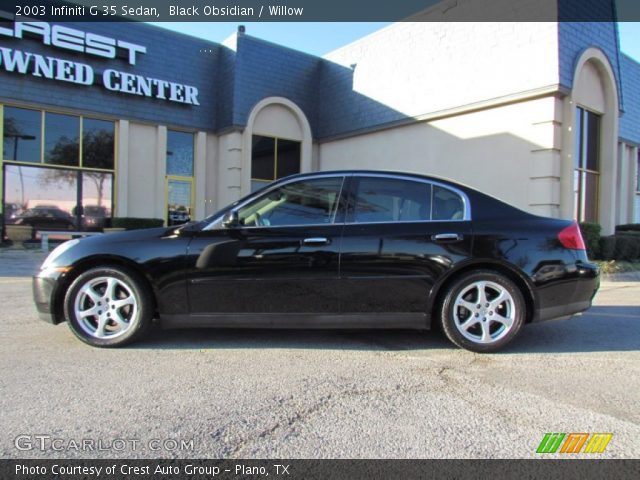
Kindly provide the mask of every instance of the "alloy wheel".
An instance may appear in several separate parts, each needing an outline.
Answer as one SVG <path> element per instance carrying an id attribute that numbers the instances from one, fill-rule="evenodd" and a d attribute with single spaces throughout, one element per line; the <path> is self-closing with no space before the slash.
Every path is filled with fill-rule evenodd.
<path id="1" fill-rule="evenodd" d="M 512 296 L 505 288 L 496 282 L 488 281 L 474 281 L 461 290 L 455 300 L 453 312 L 455 326 L 464 338 L 475 343 L 490 344 L 500 340 L 506 336 L 512 328 L 517 314 L 516 305 Z"/>
<path id="2" fill-rule="evenodd" d="M 80 326 L 84 332 L 93 337 L 100 339 L 110 339 L 118 337 L 127 332 L 137 320 L 139 307 L 136 297 L 133 293 L 133 288 L 121 279 L 108 276 L 101 276 L 89 280 L 81 286 L 76 295 L 74 303 L 74 312 Z"/>

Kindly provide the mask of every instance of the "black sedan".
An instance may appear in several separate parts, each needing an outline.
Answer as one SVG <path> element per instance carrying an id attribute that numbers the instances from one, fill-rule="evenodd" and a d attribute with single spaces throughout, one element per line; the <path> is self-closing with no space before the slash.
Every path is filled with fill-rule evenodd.
<path id="1" fill-rule="evenodd" d="M 75 219 L 67 212 L 54 205 L 38 205 L 27 210 L 13 219 L 12 223 L 19 225 L 27 225 L 32 226 L 34 230 L 75 230 Z"/>
<path id="2" fill-rule="evenodd" d="M 163 328 L 206 327 L 343 328 L 391 328 L 424 330 L 438 324 L 455 345 L 478 352 L 496 351 L 511 341 L 526 323 L 570 316 L 588 309 L 599 285 L 599 268 L 588 261 L 580 231 L 575 222 L 531 215 L 478 191 L 441 179 L 405 173 L 366 171 L 343 171 L 302 174 L 282 179 L 238 201 L 203 221 L 175 227 L 141 230 L 68 241 L 52 251 L 33 280 L 35 302 L 42 319 L 55 324 L 65 321 L 82 341 L 100 347 L 120 346 L 140 338 L 155 318 Z"/>

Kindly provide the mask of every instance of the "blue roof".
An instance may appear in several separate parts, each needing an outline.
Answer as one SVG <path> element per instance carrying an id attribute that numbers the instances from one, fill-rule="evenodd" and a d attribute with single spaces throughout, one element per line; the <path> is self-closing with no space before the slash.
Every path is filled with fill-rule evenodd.
<path id="1" fill-rule="evenodd" d="M 622 94 L 624 98 L 624 114 L 621 116 L 619 126 L 619 137 L 624 140 L 636 144 L 640 144 L 640 64 L 625 54 L 621 54 L 621 72 Z"/>

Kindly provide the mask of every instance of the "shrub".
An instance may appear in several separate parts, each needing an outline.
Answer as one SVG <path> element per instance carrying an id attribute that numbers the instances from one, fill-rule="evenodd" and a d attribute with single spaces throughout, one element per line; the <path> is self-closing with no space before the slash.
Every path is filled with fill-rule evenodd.
<path id="1" fill-rule="evenodd" d="M 111 226 L 114 228 L 124 228 L 128 230 L 151 228 L 160 227 L 164 225 L 164 220 L 155 218 L 146 218 L 124 217 L 116 218 L 111 219 Z"/>
<path id="2" fill-rule="evenodd" d="M 632 235 L 617 234 L 615 243 L 614 256 L 615 260 L 622 261 L 627 261 L 631 262 L 640 259 L 640 237 Z"/>
<path id="3" fill-rule="evenodd" d="M 616 233 L 621 232 L 640 232 L 640 223 L 636 223 L 634 224 L 625 224 L 616 226 Z"/>
<path id="4" fill-rule="evenodd" d="M 601 225 L 594 223 L 580 223 L 579 227 L 587 249 L 588 257 L 592 259 L 595 258 L 599 258 L 600 254 L 600 249 Z"/>
<path id="5" fill-rule="evenodd" d="M 603 260 L 609 261 L 614 260 L 615 255 L 616 241 L 616 236 L 610 236 L 600 237 L 600 255 Z"/>

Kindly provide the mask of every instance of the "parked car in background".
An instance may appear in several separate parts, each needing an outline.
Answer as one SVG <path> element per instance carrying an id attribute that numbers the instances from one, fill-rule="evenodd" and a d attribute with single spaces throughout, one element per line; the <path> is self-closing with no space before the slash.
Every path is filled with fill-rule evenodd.
<path id="1" fill-rule="evenodd" d="M 120 346 L 142 337 L 154 318 L 165 328 L 205 327 L 336 328 L 396 328 L 426 330 L 437 324 L 455 345 L 478 352 L 496 351 L 510 343 L 527 323 L 570 316 L 588 309 L 599 285 L 599 268 L 588 260 L 579 228 L 574 221 L 535 216 L 468 187 L 447 180 L 399 172 L 345 171 L 295 175 L 281 180 L 230 205 L 209 218 L 177 227 L 139 230 L 66 242 L 51 253 L 34 279 L 34 298 L 42 319 L 55 324 L 65 321 L 82 341 L 99 347 Z"/>
<path id="2" fill-rule="evenodd" d="M 83 213 L 81 216 L 83 228 L 86 230 L 102 230 L 106 225 L 106 220 L 110 217 L 108 209 L 104 206 L 92 205 L 87 205 L 83 207 Z"/>
<path id="3" fill-rule="evenodd" d="M 14 223 L 16 219 L 20 214 L 22 212 L 22 208 L 18 204 L 14 203 L 4 203 L 3 214 L 5 224 L 10 224 Z"/>
<path id="4" fill-rule="evenodd" d="M 41 230 L 76 230 L 75 219 L 67 212 L 54 205 L 37 205 L 26 210 L 14 218 L 13 223 L 17 225 L 28 225 L 33 227 L 34 231 Z"/>
<path id="5" fill-rule="evenodd" d="M 190 221 L 190 217 L 189 213 L 185 207 L 181 206 L 173 209 L 169 209 L 168 216 L 168 220 L 169 226 L 178 225 L 186 223 Z"/>

